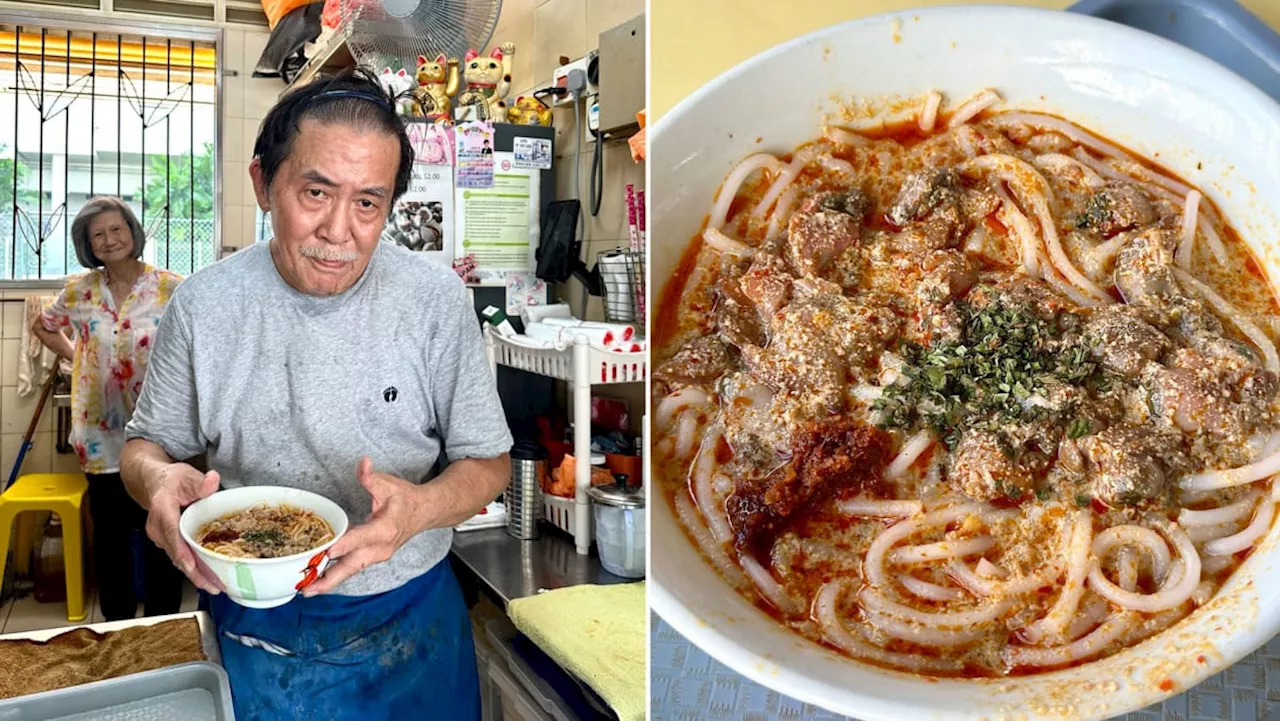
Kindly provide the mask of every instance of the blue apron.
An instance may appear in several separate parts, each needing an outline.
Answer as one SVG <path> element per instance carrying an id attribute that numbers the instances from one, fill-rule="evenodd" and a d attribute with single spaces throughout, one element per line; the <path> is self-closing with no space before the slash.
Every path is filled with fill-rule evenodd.
<path id="1" fill-rule="evenodd" d="M 480 719 L 479 683 L 470 620 L 456 579 L 447 561 L 442 561 L 429 571 L 392 591 L 368 597 L 325 595 L 308 598 L 298 597 L 284 606 L 263 610 L 245 608 L 221 595 L 203 598 L 214 620 L 225 668 L 229 676 L 237 721 L 316 720 L 442 719 L 464 721 Z"/>

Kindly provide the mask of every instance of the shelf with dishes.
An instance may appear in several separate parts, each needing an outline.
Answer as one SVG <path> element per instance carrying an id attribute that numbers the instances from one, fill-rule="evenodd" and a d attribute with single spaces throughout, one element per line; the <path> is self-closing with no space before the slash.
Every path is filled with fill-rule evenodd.
<path id="1" fill-rule="evenodd" d="M 648 375 L 648 353 L 643 344 L 637 343 L 627 345 L 640 350 L 609 350 L 605 342 L 618 349 L 618 343 L 602 337 L 595 343 L 588 333 L 566 333 L 562 342 L 533 338 L 523 335 L 502 335 L 491 325 L 486 324 L 484 332 L 486 354 L 493 372 L 501 365 L 565 381 L 572 388 L 573 454 L 576 459 L 591 459 L 591 390 L 593 386 L 629 383 L 644 383 Z M 578 553 L 586 556 L 594 539 L 590 496 L 592 465 L 588 462 L 578 462 L 574 469 L 574 498 L 543 495 L 542 506 L 545 519 L 573 536 Z"/>
<path id="2" fill-rule="evenodd" d="M 493 366 L 502 365 L 588 387 L 594 385 L 625 383 L 644 383 L 647 377 L 647 351 L 623 352 L 592 343 L 582 335 L 559 347 L 524 336 L 503 336 L 486 327 L 486 351 Z"/>

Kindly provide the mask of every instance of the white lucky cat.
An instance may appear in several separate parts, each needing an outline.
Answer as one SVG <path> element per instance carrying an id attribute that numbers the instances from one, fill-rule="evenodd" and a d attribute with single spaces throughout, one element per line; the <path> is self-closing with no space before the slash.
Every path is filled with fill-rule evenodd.
<path id="1" fill-rule="evenodd" d="M 398 71 L 393 72 L 390 67 L 384 67 L 378 78 L 384 90 L 394 98 L 397 113 L 402 116 L 412 116 L 413 98 L 409 92 L 416 84 L 415 79 L 403 68 Z"/>

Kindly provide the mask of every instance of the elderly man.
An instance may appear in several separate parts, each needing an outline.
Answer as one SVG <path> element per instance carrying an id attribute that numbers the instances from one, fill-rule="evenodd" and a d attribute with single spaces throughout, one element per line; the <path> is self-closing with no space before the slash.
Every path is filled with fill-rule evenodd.
<path id="1" fill-rule="evenodd" d="M 479 695 L 471 627 L 456 580 L 445 560 L 454 527 L 499 495 L 508 475 L 511 438 L 482 349 L 478 321 L 463 285 L 453 271 L 379 239 L 390 208 L 407 187 L 413 155 L 403 126 L 377 80 L 359 71 L 308 85 L 286 95 L 262 122 L 250 170 L 258 203 L 271 217 L 275 236 L 191 276 L 175 293 L 158 329 L 146 383 L 131 422 L 120 465 L 131 495 L 149 510 L 147 533 L 208 596 L 240 719 L 389 718 L 478 719 Z M 180 509 L 218 489 L 257 484 L 287 485 L 317 492 L 341 504 L 355 525 L 332 549 L 333 565 L 301 597 L 277 609 L 253 610 L 229 601 L 178 535 Z M 210 461 L 206 474 L 181 461 L 204 453 Z M 431 474 L 441 452 L 450 464 L 434 478 Z"/>

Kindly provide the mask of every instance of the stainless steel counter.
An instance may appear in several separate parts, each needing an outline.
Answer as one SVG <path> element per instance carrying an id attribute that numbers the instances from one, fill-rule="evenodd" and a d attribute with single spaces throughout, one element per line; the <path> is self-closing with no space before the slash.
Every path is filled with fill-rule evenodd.
<path id="1" fill-rule="evenodd" d="M 503 527 L 455 533 L 451 552 L 455 559 L 468 569 L 505 604 L 514 599 L 533 595 L 543 591 L 575 585 L 625 583 L 635 580 L 618 577 L 604 570 L 594 549 L 588 556 L 578 555 L 571 537 L 544 526 L 539 540 L 521 541 L 508 535 Z"/>

